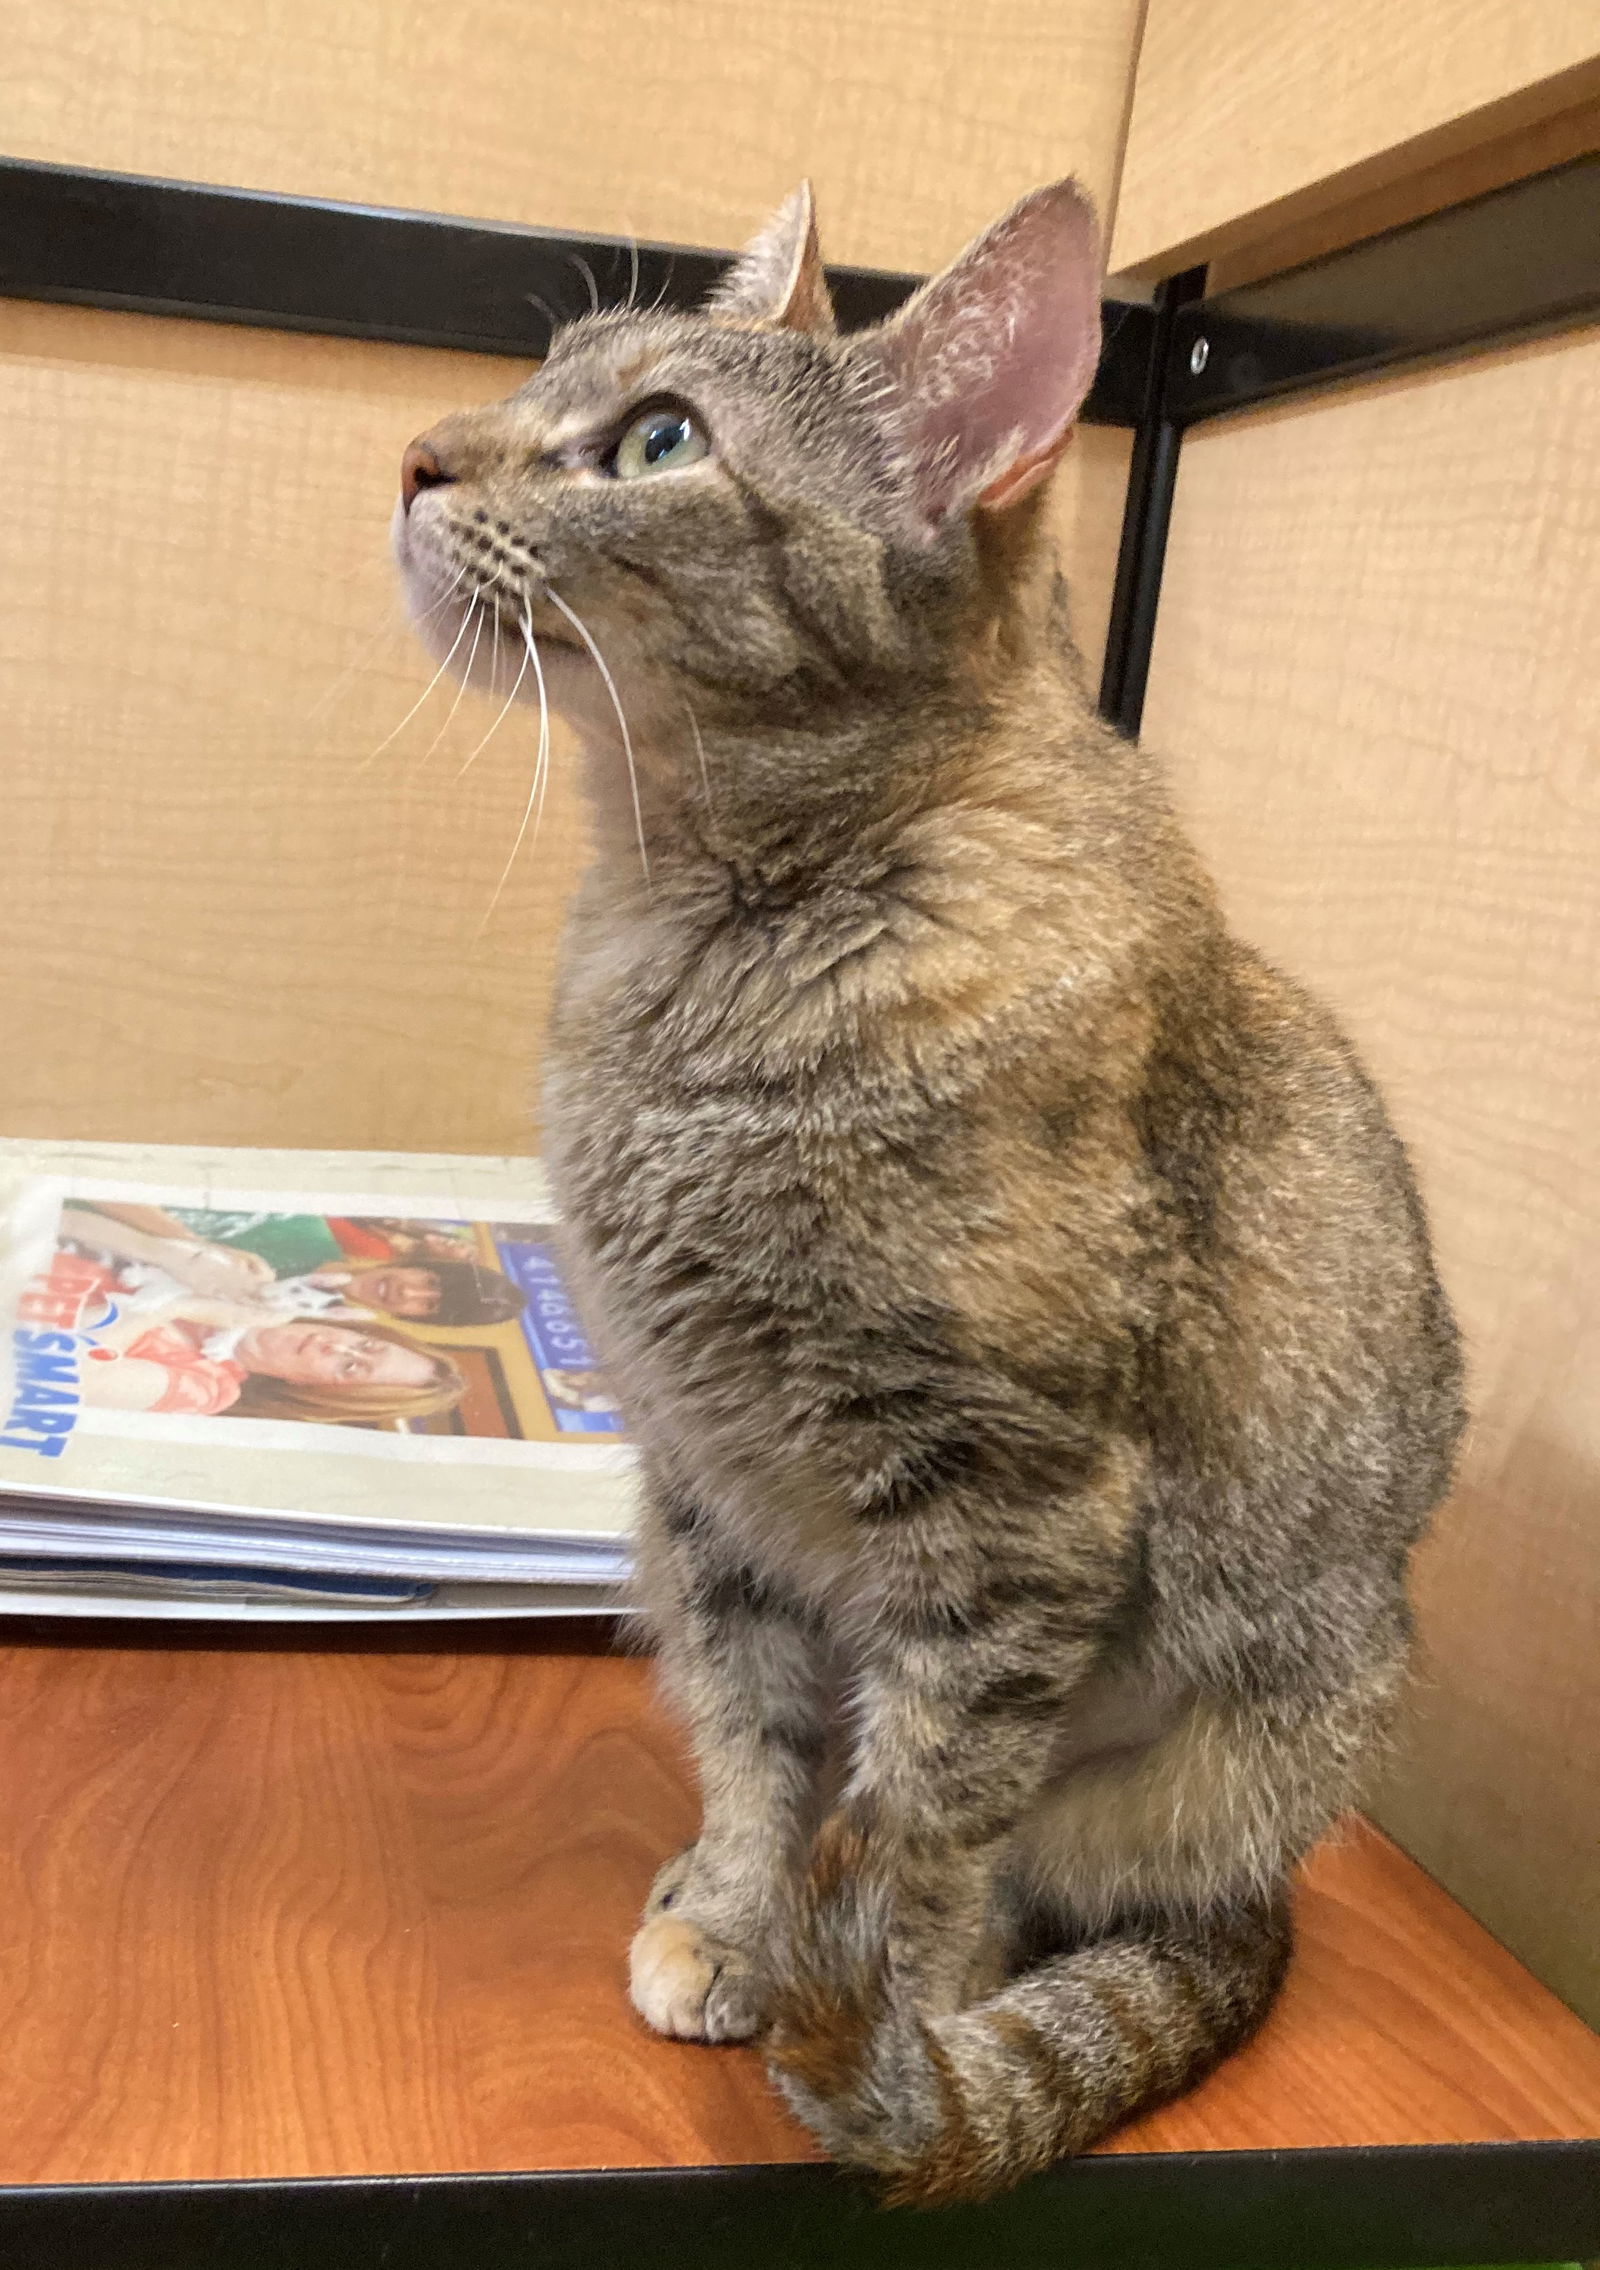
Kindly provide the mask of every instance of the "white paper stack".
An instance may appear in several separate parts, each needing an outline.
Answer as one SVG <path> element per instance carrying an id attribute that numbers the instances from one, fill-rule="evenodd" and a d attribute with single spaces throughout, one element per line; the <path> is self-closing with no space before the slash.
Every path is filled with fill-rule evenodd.
<path id="1" fill-rule="evenodd" d="M 534 1160 L 26 1143 L 0 1142 L 0 1613 L 335 1619 L 614 1613 L 627 1572 L 635 1458 L 559 1277 L 546 1179 Z"/>

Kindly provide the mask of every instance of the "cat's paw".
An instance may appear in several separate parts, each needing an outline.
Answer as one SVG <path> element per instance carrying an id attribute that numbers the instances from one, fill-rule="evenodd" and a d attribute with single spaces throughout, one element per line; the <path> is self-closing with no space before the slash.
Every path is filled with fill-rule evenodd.
<path id="1" fill-rule="evenodd" d="M 650 1915 L 635 1935 L 630 1953 L 630 1994 L 635 2008 L 655 2031 L 671 2038 L 711 2042 L 743 2041 L 755 2036 L 764 2022 L 763 1998 L 752 1963 L 742 1951 L 714 1937 L 687 1916 L 667 1912 Z"/>

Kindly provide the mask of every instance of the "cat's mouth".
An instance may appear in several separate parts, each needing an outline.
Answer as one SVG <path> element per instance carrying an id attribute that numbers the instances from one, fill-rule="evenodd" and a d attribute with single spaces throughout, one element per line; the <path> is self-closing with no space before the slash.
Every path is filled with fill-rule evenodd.
<path id="1" fill-rule="evenodd" d="M 397 511 L 393 531 L 393 545 L 414 627 L 437 659 L 458 663 L 466 646 L 515 654 L 531 635 L 542 649 L 552 646 L 578 653 L 585 651 L 561 609 L 537 581 L 513 585 L 489 563 L 469 556 L 462 561 L 428 543 L 419 543 L 403 511 Z"/>

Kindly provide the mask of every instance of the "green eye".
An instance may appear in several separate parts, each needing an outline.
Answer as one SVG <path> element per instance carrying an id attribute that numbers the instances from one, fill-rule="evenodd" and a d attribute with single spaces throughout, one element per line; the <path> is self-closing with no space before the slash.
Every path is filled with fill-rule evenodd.
<path id="1" fill-rule="evenodd" d="M 635 479 L 685 468 L 709 455 L 709 441 L 688 410 L 666 404 L 642 413 L 624 433 L 613 454 L 612 469 L 619 479 Z"/>

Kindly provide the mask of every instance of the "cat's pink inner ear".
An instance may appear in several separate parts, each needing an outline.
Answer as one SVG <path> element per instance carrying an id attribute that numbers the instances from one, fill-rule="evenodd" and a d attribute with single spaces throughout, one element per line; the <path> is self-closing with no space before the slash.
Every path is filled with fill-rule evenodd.
<path id="1" fill-rule="evenodd" d="M 1100 251 L 1093 209 L 1082 190 L 1070 179 L 1027 196 L 919 293 L 878 335 L 877 347 L 894 383 L 921 501 L 930 521 L 975 505 L 994 511 L 1016 502 L 1047 477 L 1067 443 L 1074 418 L 1094 378 L 1100 352 Z"/>
<path id="2" fill-rule="evenodd" d="M 811 183 L 806 180 L 780 206 L 708 297 L 709 311 L 753 319 L 772 326 L 826 336 L 834 333 L 835 319 L 820 251 Z"/>

